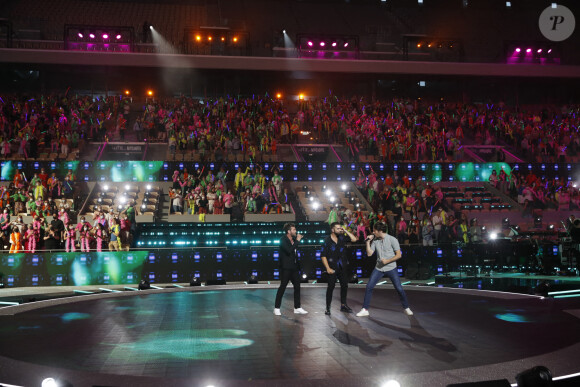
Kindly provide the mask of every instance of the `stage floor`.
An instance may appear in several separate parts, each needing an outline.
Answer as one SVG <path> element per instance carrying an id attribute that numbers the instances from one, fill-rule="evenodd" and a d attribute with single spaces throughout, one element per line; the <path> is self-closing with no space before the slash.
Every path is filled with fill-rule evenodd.
<path id="1" fill-rule="evenodd" d="M 292 287 L 288 288 L 282 306 L 282 317 L 273 316 L 273 303 L 277 287 L 273 285 L 218 286 L 101 294 L 30 303 L 0 309 L 0 383 L 37 387 L 44 377 L 59 377 L 75 386 L 207 386 L 272 385 L 377 386 L 389 379 L 396 379 L 404 386 L 442 386 L 452 383 L 508 378 L 513 384 L 517 373 L 537 365 L 547 366 L 555 376 L 580 372 L 580 299 L 551 299 L 525 295 L 475 290 L 405 286 L 414 316 L 405 316 L 392 286 L 382 284 L 376 288 L 371 305 L 371 317 L 360 318 L 340 312 L 337 286 L 331 317 L 324 315 L 325 284 L 302 286 L 302 305 L 310 314 L 294 316 L 292 308 Z M 353 285 L 348 292 L 349 305 L 356 311 L 360 310 L 365 285 Z"/>

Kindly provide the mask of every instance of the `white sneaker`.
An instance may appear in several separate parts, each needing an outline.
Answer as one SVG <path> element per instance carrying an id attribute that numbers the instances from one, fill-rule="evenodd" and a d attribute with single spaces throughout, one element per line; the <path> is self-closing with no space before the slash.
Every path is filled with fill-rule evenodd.
<path id="1" fill-rule="evenodd" d="M 302 308 L 295 308 L 294 311 L 295 314 L 306 314 L 309 313 Z"/>
<path id="2" fill-rule="evenodd" d="M 279 316 L 281 315 L 281 312 L 279 308 L 275 308 L 274 311 L 274 315 Z"/>
<path id="3" fill-rule="evenodd" d="M 413 314 L 412 310 L 410 308 L 406 308 L 405 310 L 404 308 L 404 313 L 409 316 L 412 316 Z"/>
<path id="4" fill-rule="evenodd" d="M 362 307 L 361 311 L 356 314 L 357 317 L 362 317 L 369 316 L 369 311 L 367 309 L 363 308 Z"/>

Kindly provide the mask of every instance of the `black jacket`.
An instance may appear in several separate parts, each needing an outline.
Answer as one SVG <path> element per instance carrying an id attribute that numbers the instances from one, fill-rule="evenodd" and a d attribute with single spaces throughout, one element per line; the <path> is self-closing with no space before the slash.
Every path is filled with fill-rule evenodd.
<path id="1" fill-rule="evenodd" d="M 293 240 L 293 244 L 285 234 L 281 239 L 280 246 L 280 268 L 290 270 L 300 270 L 300 265 L 299 260 L 296 249 L 298 244 L 297 240 Z"/>

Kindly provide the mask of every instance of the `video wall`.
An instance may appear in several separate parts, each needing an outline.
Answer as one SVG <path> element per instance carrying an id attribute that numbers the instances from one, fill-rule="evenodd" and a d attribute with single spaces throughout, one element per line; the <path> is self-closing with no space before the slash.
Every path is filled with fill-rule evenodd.
<path id="1" fill-rule="evenodd" d="M 540 163 L 527 163 L 511 164 L 494 162 L 486 163 L 399 163 L 395 162 L 385 163 L 364 163 L 288 162 L 265 162 L 259 164 L 265 172 L 277 168 L 285 181 L 355 181 L 359 172 L 362 171 L 367 175 L 373 171 L 383 177 L 387 174 L 400 176 L 408 175 L 413 181 L 419 179 L 430 182 L 449 181 L 471 182 L 488 181 L 493 169 L 499 174 L 502 169 L 509 175 L 514 170 L 524 176 L 531 172 L 540 177 L 575 180 L 580 171 L 580 164 L 554 163 L 550 164 Z M 233 181 L 238 168 L 254 167 L 250 162 L 207 162 L 125 161 L 14 161 L 0 161 L 2 182 L 12 180 L 16 169 L 23 171 L 28 180 L 43 167 L 48 174 L 54 172 L 63 177 L 70 168 L 76 176 L 78 181 L 102 181 L 123 182 L 170 181 L 175 170 L 183 171 L 186 167 L 189 172 L 210 170 L 216 173 L 223 167 L 227 173 L 227 179 Z"/>
<path id="2" fill-rule="evenodd" d="M 194 276 L 203 281 L 221 279 L 231 282 L 244 282 L 253 274 L 260 281 L 279 280 L 279 251 L 277 247 L 254 249 L 205 248 L 176 250 L 155 250 L 116 252 L 67 253 L 63 252 L 35 254 L 3 254 L 0 259 L 0 274 L 6 287 L 112 285 L 135 284 L 144 279 L 152 283 L 189 283 Z M 403 245 L 399 269 L 399 275 L 406 274 L 407 270 L 428 272 L 429 276 L 457 270 L 460 265 L 471 266 L 489 264 L 511 266 L 525 263 L 532 255 L 526 249 L 516 250 L 506 244 L 490 243 L 474 246 L 464 246 L 448 245 L 444 247 L 425 247 L 417 245 Z M 325 270 L 320 258 L 321 246 L 304 246 L 299 249 L 302 271 L 308 275 L 309 280 L 324 280 Z M 375 257 L 367 257 L 363 244 L 350 245 L 348 257 L 351 273 L 367 279 L 375 264 Z M 547 245 L 543 247 L 544 260 L 559 262 L 558 245 Z"/>

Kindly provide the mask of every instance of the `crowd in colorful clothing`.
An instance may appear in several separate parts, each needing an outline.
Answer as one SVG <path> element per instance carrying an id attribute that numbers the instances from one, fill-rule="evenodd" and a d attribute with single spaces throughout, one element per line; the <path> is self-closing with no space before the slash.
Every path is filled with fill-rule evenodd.
<path id="1" fill-rule="evenodd" d="M 204 220 L 206 214 L 230 214 L 235 218 L 244 213 L 256 214 L 291 213 L 291 195 L 283 185 L 282 178 L 276 168 L 270 171 L 264 171 L 262 165 L 256 164 L 253 168 L 247 167 L 244 171 L 240 166 L 234 176 L 233 186 L 228 187 L 227 181 L 229 172 L 223 166 L 215 176 L 212 170 L 204 171 L 205 167 L 191 174 L 186 168 L 182 171 L 175 170 L 172 177 L 173 187 L 169 193 L 171 204 L 171 213 L 180 214 L 186 213 L 199 215 L 200 219 Z"/>
<path id="2" fill-rule="evenodd" d="M 136 210 L 132 201 L 120 213 L 103 213 L 95 212 L 92 225 L 83 216 L 76 223 L 75 194 L 75 176 L 70 169 L 62 179 L 54 172 L 49 175 L 42 167 L 40 172 L 28 177 L 17 169 L 10 184 L 0 186 L 0 228 L 1 248 L 11 253 L 30 252 L 34 253 L 39 250 L 64 250 L 68 252 L 83 251 L 101 251 L 107 247 L 111 250 L 128 250 L 134 231 Z"/>

